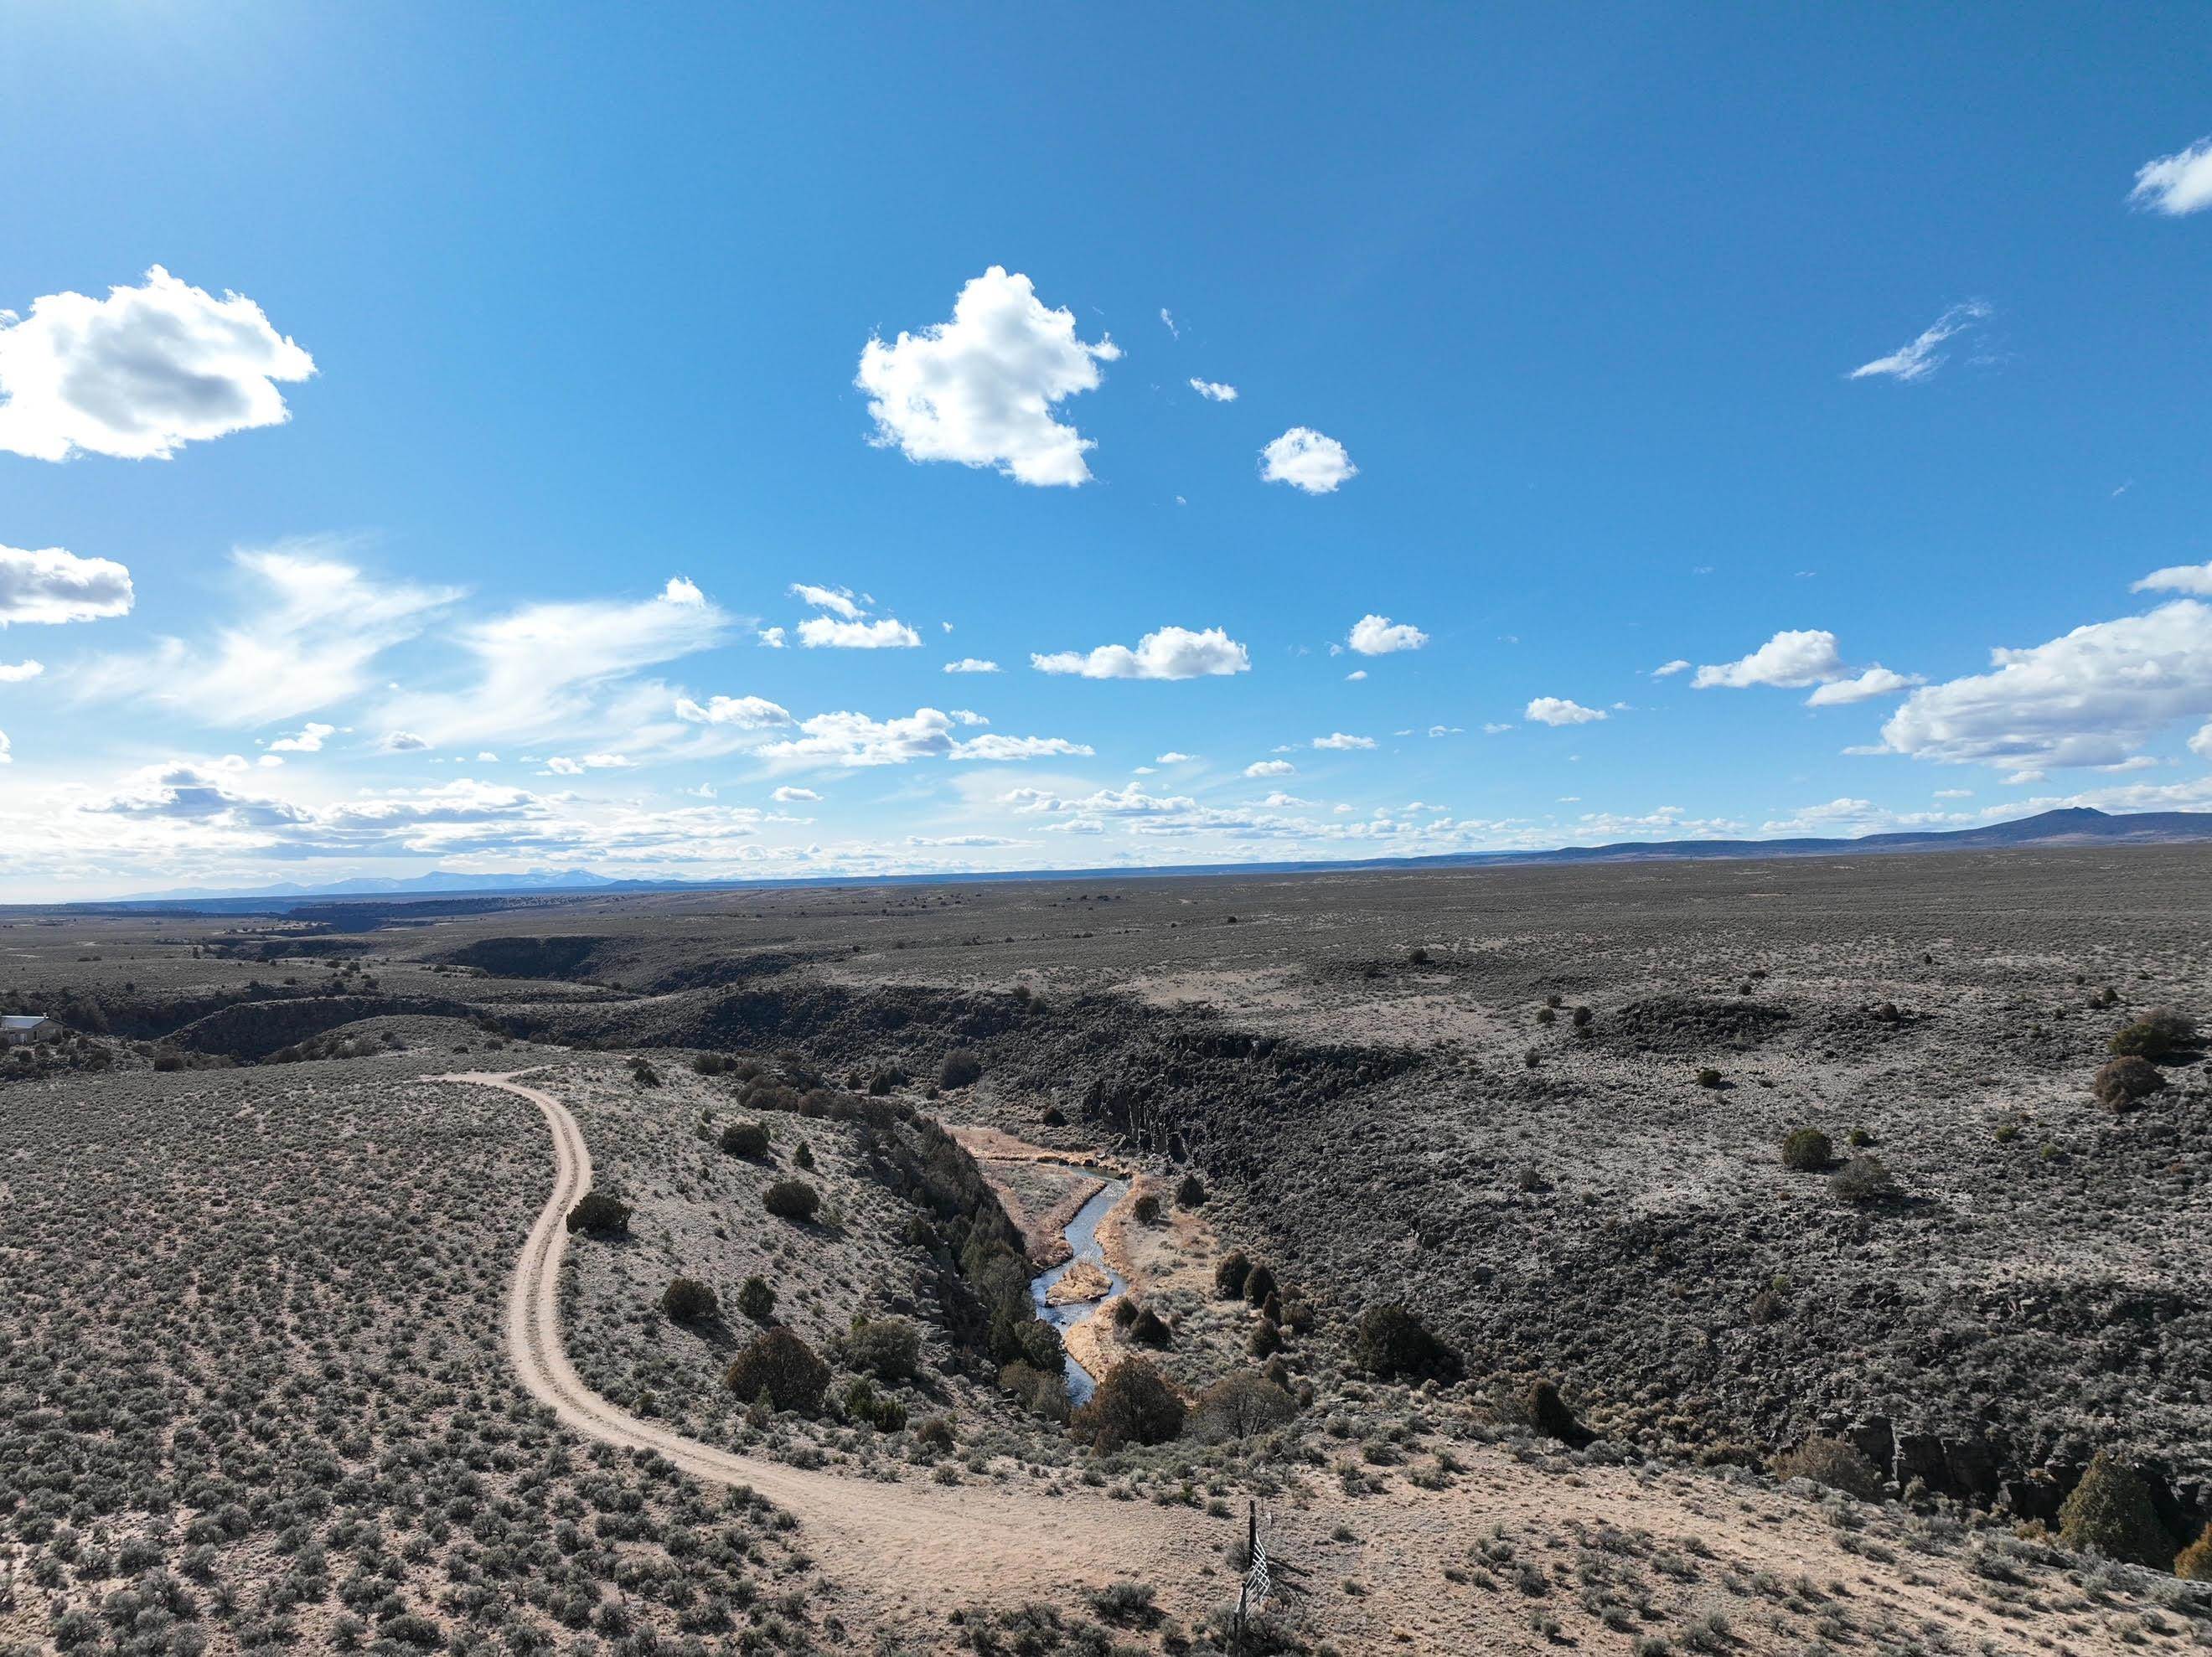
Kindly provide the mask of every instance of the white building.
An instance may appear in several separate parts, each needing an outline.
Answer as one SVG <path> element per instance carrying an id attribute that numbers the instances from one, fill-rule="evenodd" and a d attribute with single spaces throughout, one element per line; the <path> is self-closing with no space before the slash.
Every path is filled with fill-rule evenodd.
<path id="1" fill-rule="evenodd" d="M 58 1028 L 42 1014 L 0 1016 L 0 1046 L 11 1047 L 27 1045 L 56 1033 Z"/>

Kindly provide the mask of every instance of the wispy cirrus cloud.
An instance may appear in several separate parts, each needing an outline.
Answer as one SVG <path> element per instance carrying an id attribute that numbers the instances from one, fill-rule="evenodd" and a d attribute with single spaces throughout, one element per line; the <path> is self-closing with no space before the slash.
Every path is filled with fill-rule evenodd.
<path id="1" fill-rule="evenodd" d="M 1909 384 L 1933 376 L 1945 360 L 1939 349 L 1943 343 L 1990 317 L 1992 307 L 1977 299 L 1950 307 L 1936 321 L 1898 350 L 1858 366 L 1845 377 L 1851 379 L 1887 377 Z"/>
<path id="2" fill-rule="evenodd" d="M 301 716 L 360 695 L 372 684 L 371 667 L 386 651 L 417 635 L 463 593 L 460 588 L 373 578 L 350 560 L 348 543 L 337 537 L 312 537 L 234 552 L 230 563 L 240 595 L 237 617 L 200 640 L 161 637 L 149 652 L 101 656 L 77 668 L 73 682 L 79 698 L 94 702 L 144 699 L 210 726 L 245 728 Z"/>

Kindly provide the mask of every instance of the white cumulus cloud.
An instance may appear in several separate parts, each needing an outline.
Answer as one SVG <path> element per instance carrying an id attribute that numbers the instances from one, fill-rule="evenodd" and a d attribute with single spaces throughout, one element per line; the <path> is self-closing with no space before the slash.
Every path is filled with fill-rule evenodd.
<path id="1" fill-rule="evenodd" d="M 1143 636 L 1134 649 L 1118 645 L 1100 646 L 1086 652 L 1067 652 L 1031 655 L 1032 666 L 1042 672 L 1101 679 L 1183 680 L 1200 677 L 1231 675 L 1249 670 L 1249 652 L 1244 646 L 1230 639 L 1219 627 L 1197 631 L 1170 625 Z"/>
<path id="2" fill-rule="evenodd" d="M 956 661 L 945 663 L 941 671 L 948 674 L 987 674 L 1000 672 L 1000 665 L 994 661 L 975 658 L 965 658 Z"/>
<path id="3" fill-rule="evenodd" d="M 70 291 L 34 299 L 27 317 L 0 311 L 0 450 L 52 462 L 86 452 L 128 458 L 168 458 L 183 444 L 284 422 L 289 415 L 277 383 L 302 381 L 316 371 L 309 353 L 274 331 L 258 304 L 235 292 L 217 298 L 155 265 L 139 287 L 114 286 L 104 300 Z"/>
<path id="4" fill-rule="evenodd" d="M 1846 671 L 1834 633 L 1825 630 L 1784 630 L 1749 654 L 1732 663 L 1699 666 L 1692 683 L 1696 689 L 1762 687 L 1802 688 L 1839 677 Z"/>
<path id="5" fill-rule="evenodd" d="M 2155 570 L 2133 584 L 2130 590 L 2136 592 L 2173 592 L 2200 597 L 2212 597 L 2212 563 L 2199 565 L 2172 566 Z"/>
<path id="6" fill-rule="evenodd" d="M 1324 737 L 1317 737 L 1312 739 L 1311 745 L 1315 750 L 1372 750 L 1377 745 L 1372 737 L 1336 732 Z"/>
<path id="7" fill-rule="evenodd" d="M 39 677 L 45 671 L 43 664 L 33 659 L 14 664 L 0 663 L 0 683 L 24 683 Z"/>
<path id="8" fill-rule="evenodd" d="M 855 712 L 842 711 L 814 716 L 799 722 L 801 735 L 767 744 L 757 750 L 760 758 L 781 766 L 875 767 L 928 758 L 991 761 L 1018 760 L 1058 755 L 1090 756 L 1090 747 L 1058 738 L 1005 737 L 991 733 L 964 740 L 956 734 L 959 728 L 985 723 L 977 715 L 957 710 L 951 713 L 924 707 L 909 715 L 881 720 Z"/>
<path id="9" fill-rule="evenodd" d="M 990 466 L 1024 484 L 1078 486 L 1092 477 L 1085 454 L 1096 445 L 1054 417 L 1054 404 L 1101 384 L 1100 364 L 1121 355 L 1109 338 L 1092 344 L 1077 337 L 1073 312 L 1044 307 L 1028 276 L 995 265 L 963 287 L 950 321 L 932 325 L 915 335 L 902 331 L 891 344 L 874 337 L 864 349 L 855 384 L 868 394 L 878 446 L 896 447 L 915 462 L 951 460 L 973 467 Z"/>
<path id="10" fill-rule="evenodd" d="M 1243 774 L 1246 777 L 1257 779 L 1285 776 L 1294 774 L 1297 768 L 1289 762 L 1278 760 L 1255 762 L 1244 768 Z"/>
<path id="11" fill-rule="evenodd" d="M 2174 154 L 2154 159 L 2139 169 L 2128 198 L 2130 205 L 2172 216 L 2189 215 L 2212 204 L 2212 137 L 2206 137 Z"/>
<path id="12" fill-rule="evenodd" d="M 825 797 L 813 789 L 784 785 L 774 790 L 771 798 L 775 803 L 785 804 L 819 803 Z"/>
<path id="13" fill-rule="evenodd" d="M 1412 624 L 1395 624 L 1386 616 L 1370 613 L 1361 617 L 1351 628 L 1346 640 L 1347 647 L 1355 653 L 1370 656 L 1421 649 L 1429 642 L 1429 635 Z"/>
<path id="14" fill-rule="evenodd" d="M 1951 763 L 1977 762 L 2025 768 L 2108 766 L 2125 762 L 2148 737 L 2170 724 L 2212 716 L 2212 606 L 2184 598 L 2142 615 L 2085 625 L 2038 646 L 1991 651 L 1992 671 L 1926 686 L 1912 693 L 1884 725 L 1881 736 L 1887 750 Z"/>
<path id="15" fill-rule="evenodd" d="M 1924 676 L 1901 674 L 1876 664 L 1856 675 L 1825 683 L 1814 688 L 1806 700 L 1808 706 L 1847 705 L 1901 691 L 1925 683 Z"/>
<path id="16" fill-rule="evenodd" d="M 1294 427 L 1269 442 L 1261 452 L 1261 476 L 1265 481 L 1285 483 L 1308 494 L 1332 493 L 1358 472 L 1342 443 L 1308 427 Z"/>
<path id="17" fill-rule="evenodd" d="M 128 613 L 135 599 L 130 571 L 121 563 L 102 558 L 82 557 L 57 547 L 33 550 L 0 546 L 0 628 L 14 624 L 58 624 L 114 617 Z"/>
<path id="18" fill-rule="evenodd" d="M 674 705 L 678 718 L 687 722 L 749 729 L 767 729 L 790 725 L 793 717 L 784 707 L 764 698 L 750 695 L 738 697 L 714 695 L 703 705 L 690 698 L 679 698 Z"/>
<path id="19" fill-rule="evenodd" d="M 1653 670 L 1650 676 L 1656 678 L 1671 677 L 1688 670 L 1692 665 L 1686 659 L 1674 659 Z"/>
<path id="20" fill-rule="evenodd" d="M 1237 387 L 1232 385 L 1192 377 L 1188 382 L 1191 388 L 1204 398 L 1211 401 L 1226 403 L 1237 400 L 1239 394 Z"/>
<path id="21" fill-rule="evenodd" d="M 273 740 L 268 745 L 270 751 L 276 753 L 313 753 L 321 751 L 328 737 L 336 733 L 336 727 L 329 724 L 309 721 L 296 733 Z"/>
<path id="22" fill-rule="evenodd" d="M 1527 720 L 1556 727 L 1578 725 L 1607 719 L 1606 712 L 1583 706 L 1570 699 L 1547 696 L 1532 699 L 1525 707 L 1523 717 Z"/>
<path id="23" fill-rule="evenodd" d="M 800 622 L 798 630 L 802 645 L 811 649 L 825 647 L 861 649 L 920 647 L 921 641 L 918 633 L 908 625 L 888 617 L 870 621 L 850 621 L 819 615 Z"/>

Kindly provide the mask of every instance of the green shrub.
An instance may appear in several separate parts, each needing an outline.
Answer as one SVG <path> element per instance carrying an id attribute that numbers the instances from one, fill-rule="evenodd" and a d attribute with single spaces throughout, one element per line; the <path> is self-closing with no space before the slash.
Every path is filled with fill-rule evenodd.
<path id="1" fill-rule="evenodd" d="M 769 1214 L 781 1217 L 799 1221 L 810 1220 L 820 1207 L 821 1198 L 816 1188 L 804 1181 L 787 1179 L 774 1182 L 763 1193 L 763 1206 Z"/>
<path id="2" fill-rule="evenodd" d="M 1277 1290 L 1277 1280 L 1271 1269 L 1262 1263 L 1252 1266 L 1245 1278 L 1243 1287 L 1244 1299 L 1255 1308 L 1262 1304 Z"/>
<path id="3" fill-rule="evenodd" d="M 2115 1034 L 2109 1043 L 2110 1052 L 2118 1056 L 2133 1056 L 2152 1060 L 2161 1060 L 2177 1056 L 2195 1044 L 2197 1032 L 2193 1019 L 2170 1009 L 2160 1008 L 2150 1011 Z"/>
<path id="4" fill-rule="evenodd" d="M 714 1290 L 704 1284 L 689 1277 L 679 1277 L 671 1281 L 664 1291 L 660 1302 L 663 1312 L 674 1321 L 686 1323 L 713 1318 L 719 1312 L 719 1303 Z"/>
<path id="5" fill-rule="evenodd" d="M 2132 1054 L 2112 1058 L 2100 1067 L 2093 1080 L 2092 1095 L 2098 1103 L 2116 1113 L 2127 1111 L 2144 1098 L 2164 1089 L 2167 1084 L 2164 1077 L 2148 1059 Z"/>
<path id="6" fill-rule="evenodd" d="M 1879 1157 L 1866 1153 L 1852 1157 L 1829 1179 L 1830 1191 L 1839 1200 L 1854 1206 L 1873 1206 L 1895 1200 L 1901 1195 L 1900 1188 Z"/>
<path id="7" fill-rule="evenodd" d="M 1872 1461 L 1849 1442 L 1832 1437 L 1813 1437 L 1775 1459 L 1771 1468 L 1778 1478 L 1784 1480 L 1802 1478 L 1869 1502 L 1878 1502 L 1883 1496 L 1883 1478 Z"/>
<path id="8" fill-rule="evenodd" d="M 1695 1081 L 1699 1087 L 1710 1089 L 1718 1089 L 1723 1085 L 1724 1078 L 1719 1070 L 1711 1067 L 1701 1067 L 1696 1073 Z"/>
<path id="9" fill-rule="evenodd" d="M 580 1231 L 605 1235 L 627 1235 L 632 1211 L 629 1205 L 609 1193 L 595 1190 L 588 1193 L 569 1211 L 566 1219 L 567 1229 L 572 1233 Z"/>
<path id="10" fill-rule="evenodd" d="M 866 1377 L 857 1377 L 847 1387 L 842 1400 L 845 1414 L 852 1420 L 873 1426 L 881 1432 L 894 1433 L 905 1427 L 908 1413 L 900 1400 L 878 1393 Z"/>
<path id="11" fill-rule="evenodd" d="M 757 1160 L 767 1157 L 771 1145 L 766 1124 L 758 1121 L 732 1122 L 725 1127 L 720 1137 L 720 1148 L 725 1153 L 744 1158 Z"/>
<path id="12" fill-rule="evenodd" d="M 814 1156 L 808 1143 L 801 1140 L 793 1153 L 793 1163 L 802 1171 L 813 1171 L 817 1166 Z"/>
<path id="13" fill-rule="evenodd" d="M 1458 1355 L 1426 1329 L 1415 1314 L 1401 1304 L 1387 1303 L 1368 1307 L 1361 1313 L 1354 1329 L 1353 1356 L 1359 1367 L 1383 1379 L 1431 1377 L 1442 1381 L 1457 1380 L 1462 1368 Z"/>
<path id="14" fill-rule="evenodd" d="M 641 1055 L 629 1059 L 629 1067 L 635 1082 L 640 1086 L 656 1087 L 660 1084 L 660 1077 L 653 1065 Z"/>
<path id="15" fill-rule="evenodd" d="M 1781 1156 L 1784 1165 L 1793 1171 L 1808 1172 L 1820 1171 L 1827 1168 L 1832 1159 L 1832 1144 L 1827 1135 L 1816 1128 L 1802 1127 L 1791 1132 L 1783 1142 Z"/>
<path id="16" fill-rule="evenodd" d="M 2059 1539 L 2068 1548 L 2095 1551 L 2118 1560 L 2161 1569 L 2171 1569 L 2174 1557 L 2173 1542 L 2157 1518 L 2148 1488 L 2140 1476 L 2106 1450 L 2100 1450 L 2060 1509 Z"/>
<path id="17" fill-rule="evenodd" d="M 1232 1251 L 1220 1259 L 1215 1270 L 1214 1281 L 1217 1295 L 1223 1299 L 1242 1299 L 1251 1266 L 1248 1258 L 1242 1251 Z"/>
<path id="18" fill-rule="evenodd" d="M 818 1410 L 830 1377 L 830 1369 L 795 1332 L 781 1326 L 757 1334 L 730 1365 L 725 1375 L 725 1385 L 739 1398 L 750 1401 L 765 1393 L 774 1409 L 811 1414 Z"/>
<path id="19" fill-rule="evenodd" d="M 1164 1348 L 1172 1343 L 1172 1332 L 1168 1323 L 1149 1307 L 1141 1307 L 1129 1324 L 1128 1335 L 1131 1341 L 1158 1348 Z"/>
<path id="20" fill-rule="evenodd" d="M 1062 1369 L 1046 1370 L 1020 1359 L 1003 1364 L 998 1374 L 998 1385 L 1026 1411 L 1045 1420 L 1064 1424 L 1070 1419 L 1070 1406 Z"/>
<path id="21" fill-rule="evenodd" d="M 947 1054 L 940 1068 L 939 1086 L 949 1089 L 969 1087 L 979 1079 L 983 1071 L 980 1059 L 973 1051 L 957 1047 Z"/>
<path id="22" fill-rule="evenodd" d="M 898 1318 L 871 1319 L 857 1314 L 841 1344 L 842 1357 L 848 1366 L 889 1381 L 911 1379 L 918 1371 L 921 1344 L 919 1332 L 913 1324 Z"/>
<path id="23" fill-rule="evenodd" d="M 954 1417 L 949 1414 L 932 1417 L 923 1422 L 916 1429 L 916 1441 L 925 1447 L 940 1453 L 950 1453 L 957 1447 L 957 1424 Z"/>
<path id="24" fill-rule="evenodd" d="M 1194 1208 L 1202 1205 L 1206 1198 L 1206 1188 L 1198 1174 L 1194 1172 L 1185 1174 L 1176 1188 L 1176 1199 L 1178 1205 L 1184 1208 Z"/>
<path id="25" fill-rule="evenodd" d="M 744 1316 L 757 1323 L 767 1324 L 774 1316 L 776 1298 L 775 1291 L 757 1275 L 748 1278 L 741 1286 L 737 1299 L 738 1308 Z"/>
<path id="26" fill-rule="evenodd" d="M 1134 1357 L 1115 1365 L 1099 1383 L 1091 1399 L 1073 1413 L 1072 1427 L 1099 1453 L 1109 1453 L 1128 1443 L 1152 1445 L 1171 1441 L 1182 1432 L 1186 1413 L 1181 1399 L 1149 1362 Z"/>
<path id="27" fill-rule="evenodd" d="M 1137 1196 L 1133 1205 L 1133 1214 L 1138 1223 L 1147 1225 L 1158 1224 L 1161 1213 L 1160 1198 L 1153 1192 L 1146 1192 Z"/>

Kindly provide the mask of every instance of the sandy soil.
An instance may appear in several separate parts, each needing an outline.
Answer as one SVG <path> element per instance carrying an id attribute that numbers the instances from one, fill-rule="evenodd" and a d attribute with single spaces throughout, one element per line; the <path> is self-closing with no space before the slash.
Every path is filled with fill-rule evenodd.
<path id="1" fill-rule="evenodd" d="M 1110 1290 L 1111 1280 L 1102 1268 L 1089 1260 L 1078 1263 L 1053 1284 L 1046 1293 L 1046 1303 L 1057 1306 L 1104 1299 Z"/>

